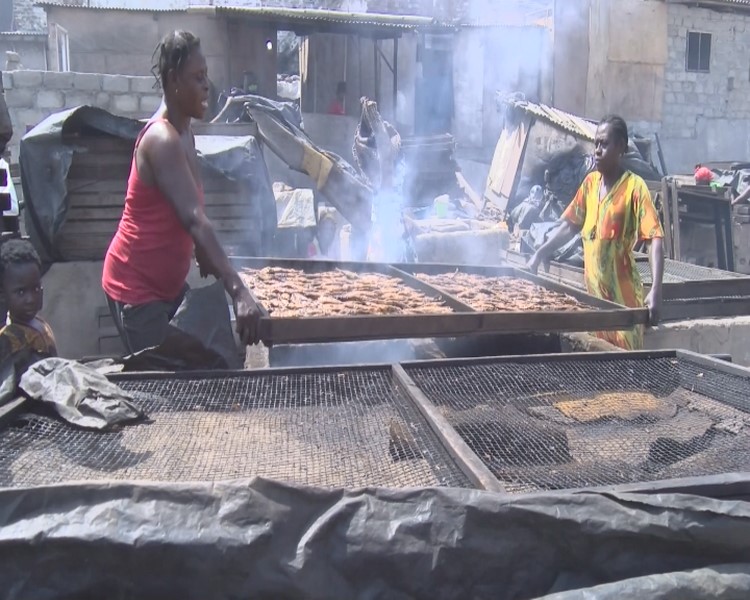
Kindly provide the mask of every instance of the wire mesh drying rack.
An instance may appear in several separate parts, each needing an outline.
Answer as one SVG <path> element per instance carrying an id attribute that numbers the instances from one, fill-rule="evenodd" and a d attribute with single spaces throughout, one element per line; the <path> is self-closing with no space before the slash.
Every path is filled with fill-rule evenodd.
<path id="1" fill-rule="evenodd" d="M 550 490 L 594 488 L 660 490 L 703 476 L 746 471 L 750 458 L 750 370 L 688 352 L 599 353 L 414 362 L 397 365 L 315 369 L 281 369 L 252 372 L 135 374 L 113 376 L 148 412 L 153 422 L 106 433 L 77 430 L 48 415 L 19 409 L 6 417 L 0 430 L 0 486 L 18 487 L 90 480 L 214 481 L 259 476 L 322 487 L 471 487 L 512 494 Z"/>
<path id="2" fill-rule="evenodd" d="M 663 284 L 663 302 L 661 314 L 663 320 L 669 321 L 715 317 L 745 316 L 750 312 L 750 276 L 666 259 L 664 267 Z M 548 273 L 542 273 L 543 277 L 583 290 L 585 286 L 582 268 L 562 263 L 552 263 Z M 636 267 L 646 288 L 651 285 L 651 271 L 647 256 L 639 254 L 636 258 Z M 507 255 L 509 264 L 520 266 L 524 265 L 527 259 L 523 255 L 510 251 Z"/>

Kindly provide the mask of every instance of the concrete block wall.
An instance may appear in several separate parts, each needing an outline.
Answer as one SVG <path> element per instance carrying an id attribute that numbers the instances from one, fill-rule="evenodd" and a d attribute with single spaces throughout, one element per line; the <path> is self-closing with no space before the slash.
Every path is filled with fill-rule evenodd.
<path id="1" fill-rule="evenodd" d="M 725 12 L 676 4 L 668 4 L 668 59 L 665 71 L 663 114 L 660 133 L 668 166 L 672 171 L 691 172 L 694 165 L 700 161 L 750 160 L 750 34 L 750 14 Z M 710 73 L 687 72 L 686 67 L 687 34 L 692 31 L 712 34 Z"/>
<path id="2" fill-rule="evenodd" d="M 115 114 L 132 118 L 149 117 L 160 106 L 161 92 L 154 87 L 155 78 L 133 76 L 25 70 L 23 71 L 3 72 L 3 85 L 14 132 L 13 137 L 9 145 L 12 161 L 17 163 L 20 140 L 27 131 L 52 114 L 82 105 L 89 105 L 105 109 Z"/>

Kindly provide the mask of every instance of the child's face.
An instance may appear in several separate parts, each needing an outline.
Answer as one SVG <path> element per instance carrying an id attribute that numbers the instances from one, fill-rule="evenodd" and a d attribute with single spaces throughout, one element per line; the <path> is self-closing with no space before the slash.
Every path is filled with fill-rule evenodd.
<path id="1" fill-rule="evenodd" d="M 43 302 L 43 292 L 41 282 L 41 273 L 39 267 L 33 263 L 24 263 L 20 264 L 12 264 L 7 267 L 3 279 L 3 289 L 10 317 L 12 322 L 23 324 L 31 322 L 42 308 Z"/>

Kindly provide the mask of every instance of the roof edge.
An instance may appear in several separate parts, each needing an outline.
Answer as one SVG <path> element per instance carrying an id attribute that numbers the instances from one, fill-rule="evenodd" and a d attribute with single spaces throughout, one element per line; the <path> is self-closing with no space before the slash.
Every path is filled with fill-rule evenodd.
<path id="1" fill-rule="evenodd" d="M 187 8 L 150 8 L 120 7 L 98 6 L 86 6 L 68 3 L 63 0 L 38 0 L 33 3 L 34 6 L 46 9 L 49 8 L 64 8 L 97 11 L 128 12 L 148 12 L 171 13 L 187 13 Z"/>
<path id="2" fill-rule="evenodd" d="M 219 6 L 213 6 L 217 14 L 223 13 L 252 15 L 271 18 L 276 17 L 304 21 L 327 21 L 333 23 L 350 23 L 376 25 L 391 27 L 458 27 L 457 23 L 445 21 L 440 21 L 434 18 L 415 15 L 397 15 L 386 13 L 340 11 L 331 9 L 290 8 L 276 7 Z M 211 9 L 200 5 L 189 7 L 188 12 L 195 12 Z"/>
<path id="3" fill-rule="evenodd" d="M 48 37 L 48 31 L 0 31 L 0 36 L 5 38 L 14 37 L 22 38 L 27 37 Z"/>
<path id="4" fill-rule="evenodd" d="M 667 4 L 678 4 L 695 8 L 702 8 L 726 12 L 750 12 L 750 0 L 667 0 Z"/>

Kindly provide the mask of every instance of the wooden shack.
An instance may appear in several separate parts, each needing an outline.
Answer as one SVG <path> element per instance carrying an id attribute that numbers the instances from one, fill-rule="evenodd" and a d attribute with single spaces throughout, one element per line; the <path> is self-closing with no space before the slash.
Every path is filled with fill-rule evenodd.
<path id="1" fill-rule="evenodd" d="M 116 229 L 122 213 L 134 146 L 133 141 L 105 135 L 79 135 L 74 139 L 65 139 L 69 143 L 75 143 L 76 148 L 67 177 L 67 211 L 65 221 L 55 240 L 55 248 L 63 261 L 90 260 L 102 260 Z M 260 204 L 252 201 L 252 189 L 249 181 L 236 181 L 213 169 L 203 166 L 202 179 L 205 193 L 206 213 L 216 229 L 219 239 L 229 254 L 256 255 L 261 253 L 262 242 Z M 197 135 L 229 135 L 233 137 L 256 134 L 253 126 L 204 126 L 196 129 Z"/>

